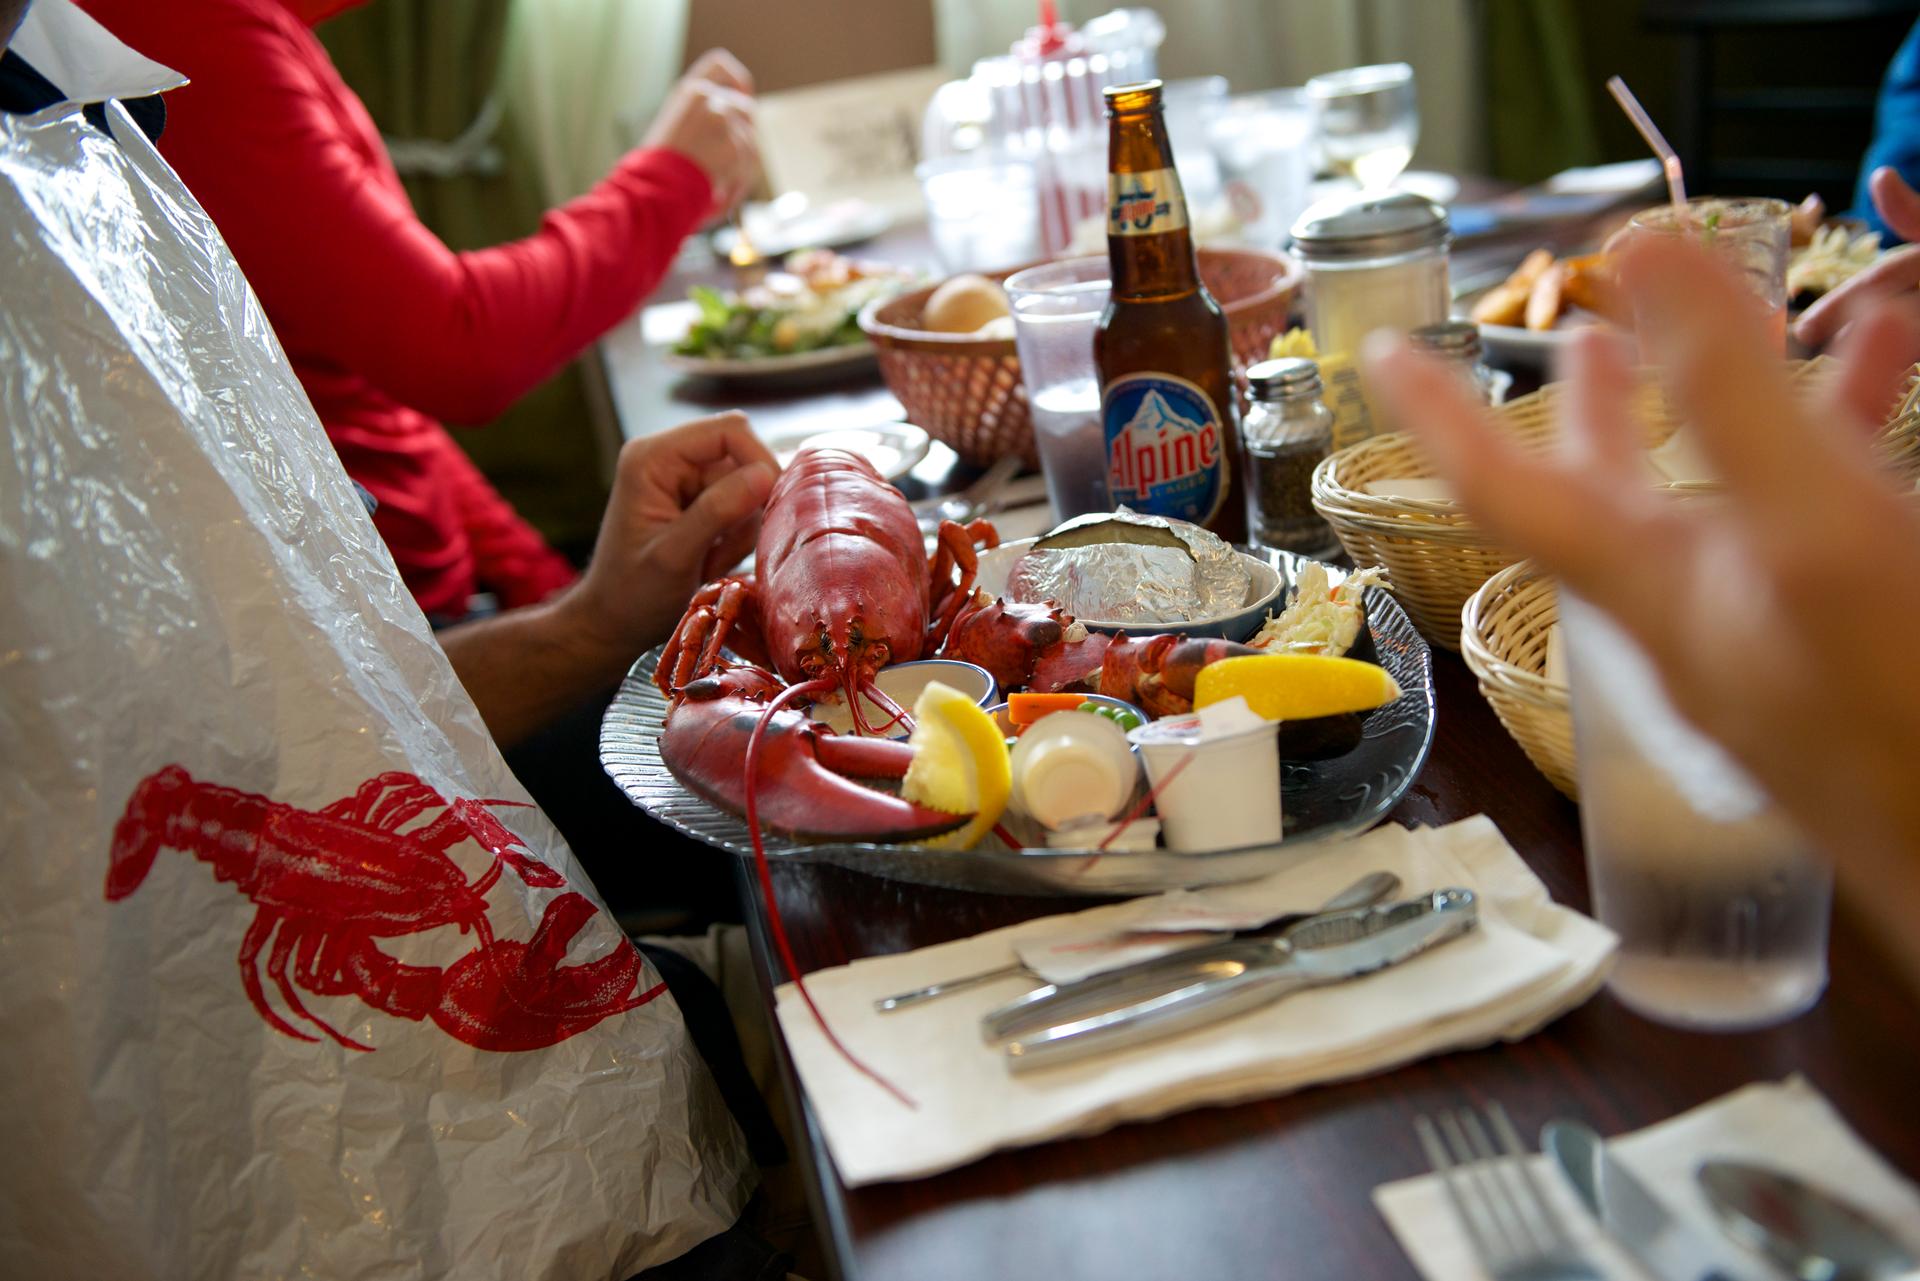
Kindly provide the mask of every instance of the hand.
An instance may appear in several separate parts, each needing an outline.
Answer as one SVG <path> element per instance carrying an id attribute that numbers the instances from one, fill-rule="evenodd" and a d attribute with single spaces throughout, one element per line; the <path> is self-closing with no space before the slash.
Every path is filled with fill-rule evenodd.
<path id="1" fill-rule="evenodd" d="M 1531 455 L 1515 447 L 1445 369 L 1396 341 L 1369 352 L 1368 377 L 1486 527 L 1618 620 L 1649 653 L 1678 709 L 1744 764 L 1856 885 L 1878 884 L 1879 904 L 1920 901 L 1920 790 L 1911 786 L 1911 762 L 1920 758 L 1920 683 L 1911 679 L 1913 637 L 1920 634 L 1920 513 L 1870 457 L 1868 425 L 1903 373 L 1920 333 L 1913 318 L 1884 303 L 1857 320 L 1840 373 L 1823 395 L 1805 402 L 1794 391 L 1744 287 L 1724 266 L 1690 244 L 1648 242 L 1627 250 L 1622 277 L 1670 362 L 1667 382 L 1728 485 L 1728 502 L 1679 503 L 1649 487 L 1642 471 L 1628 357 L 1616 341 L 1589 333 L 1572 349 L 1561 455 Z M 1920 938 L 1899 940 L 1912 972 L 1920 975 Z"/>
<path id="2" fill-rule="evenodd" d="M 1908 292 L 1920 285 L 1920 244 L 1909 244 L 1884 255 L 1879 261 L 1837 287 L 1806 310 L 1792 329 L 1795 339 L 1808 348 L 1819 349 L 1834 339 L 1875 301 Z M 1874 206 L 1881 219 L 1901 240 L 1920 243 L 1920 196 L 1890 165 L 1877 168 L 1868 180 Z"/>
<path id="3" fill-rule="evenodd" d="M 648 131 L 642 145 L 671 148 L 693 161 L 708 177 L 713 189 L 713 212 L 728 210 L 741 200 L 758 176 L 760 164 L 753 118 L 752 78 L 743 65 L 725 50 L 713 50 L 701 56 L 673 88 Z"/>
<path id="4" fill-rule="evenodd" d="M 620 451 L 613 490 L 590 564 L 581 581 L 560 600 L 568 632 L 626 663 L 669 635 L 698 585 L 725 572 L 753 550 L 762 510 L 779 468 L 771 453 L 749 428 L 745 415 L 732 411 L 629 442 Z"/>

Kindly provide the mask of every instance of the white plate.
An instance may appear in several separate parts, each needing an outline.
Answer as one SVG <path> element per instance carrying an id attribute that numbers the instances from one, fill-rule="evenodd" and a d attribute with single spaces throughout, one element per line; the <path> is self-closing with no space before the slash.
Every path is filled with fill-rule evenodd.
<path id="1" fill-rule="evenodd" d="M 762 437 L 784 469 L 800 451 L 817 448 L 839 448 L 863 457 L 888 481 L 898 481 L 925 457 L 930 447 L 930 438 L 923 429 L 908 423 L 886 423 L 858 429 L 841 429 L 823 432 L 809 431 L 791 431 L 771 433 Z"/>
<path id="2" fill-rule="evenodd" d="M 872 365 L 877 357 L 871 343 L 865 341 L 785 355 L 749 358 L 704 357 L 683 355 L 669 350 L 662 357 L 667 367 L 688 374 L 727 380 L 750 380 L 776 378 L 803 373 L 822 373 L 828 371 L 850 371 Z"/>
<path id="3" fill-rule="evenodd" d="M 1556 328 L 1545 331 L 1534 331 L 1518 326 L 1483 324 L 1479 326 L 1484 349 L 1490 362 L 1500 366 L 1540 370 L 1551 375 L 1555 355 L 1570 342 L 1574 334 L 1587 325 L 1602 321 L 1581 310 L 1572 323 L 1561 322 Z M 1470 320 L 1470 311 L 1487 290 L 1483 289 L 1455 299 L 1452 310 L 1455 319 Z"/>
<path id="4" fill-rule="evenodd" d="M 848 198 L 814 206 L 799 193 L 789 193 L 770 203 L 745 206 L 741 218 L 758 252 L 775 258 L 796 250 L 812 248 L 840 248 L 868 241 L 891 228 L 893 218 L 884 208 L 862 199 Z M 730 251 L 738 233 L 730 226 L 715 232 L 714 240 L 717 251 L 724 256 Z"/>

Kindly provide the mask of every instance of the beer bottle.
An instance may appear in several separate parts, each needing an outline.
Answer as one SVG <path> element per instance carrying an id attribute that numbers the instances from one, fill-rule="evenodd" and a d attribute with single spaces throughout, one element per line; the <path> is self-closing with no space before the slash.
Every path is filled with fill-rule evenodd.
<path id="1" fill-rule="evenodd" d="M 1156 80 L 1104 89 L 1110 127 L 1108 240 L 1112 295 L 1095 333 L 1094 354 L 1099 378 L 1109 491 L 1113 502 L 1144 512 L 1196 522 L 1234 543 L 1245 542 L 1247 531 L 1237 407 L 1226 318 L 1200 280 L 1183 193 L 1175 170 L 1161 103 L 1161 83 Z"/>

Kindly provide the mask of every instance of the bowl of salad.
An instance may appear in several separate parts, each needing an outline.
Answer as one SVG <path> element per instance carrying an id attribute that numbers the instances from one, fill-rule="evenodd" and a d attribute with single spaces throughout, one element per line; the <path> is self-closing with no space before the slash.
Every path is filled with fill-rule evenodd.
<path id="1" fill-rule="evenodd" d="M 688 293 L 698 310 L 690 326 L 668 356 L 668 364 L 686 372 L 718 377 L 736 377 L 849 367 L 873 361 L 873 348 L 857 322 L 861 309 L 873 300 L 889 298 L 917 282 L 913 275 L 900 269 L 857 261 L 827 251 L 810 249 L 790 256 L 783 266 L 755 284 L 731 291 L 696 285 Z"/>

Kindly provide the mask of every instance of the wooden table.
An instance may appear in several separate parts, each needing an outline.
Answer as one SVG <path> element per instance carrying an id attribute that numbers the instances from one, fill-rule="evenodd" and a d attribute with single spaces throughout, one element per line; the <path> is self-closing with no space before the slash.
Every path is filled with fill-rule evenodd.
<path id="1" fill-rule="evenodd" d="M 1812 1012 L 1766 1033 L 1695 1035 L 1660 1027 L 1632 1014 L 1605 993 L 1522 1043 L 1434 1058 L 1382 1075 L 1235 1107 L 1202 1109 L 1085 1138 L 1002 1153 L 940 1177 L 852 1190 L 841 1188 L 810 1115 L 804 1118 L 819 1197 L 816 1220 L 846 1281 L 1077 1281 L 1088 1278 L 1411 1278 L 1415 1273 L 1369 1201 L 1373 1186 L 1426 1169 L 1410 1125 L 1415 1114 L 1466 1101 L 1501 1100 L 1525 1134 L 1554 1116 L 1578 1115 L 1607 1134 L 1648 1124 L 1752 1082 L 1804 1073 L 1895 1166 L 1920 1179 L 1920 1006 L 1889 982 L 1887 968 L 1844 915 L 1835 922 L 1829 991 Z M 1589 909 L 1576 810 L 1537 773 L 1502 729 L 1458 656 L 1436 653 L 1437 737 L 1430 760 L 1391 818 L 1431 824 L 1488 813 L 1559 902 Z M 801 965 L 809 970 L 953 939 L 1078 906 L 1070 900 L 998 898 L 895 884 L 832 868 L 778 865 L 775 889 Z M 763 915 L 751 921 L 763 979 L 771 979 Z"/>
<path id="2" fill-rule="evenodd" d="M 840 1185 L 810 1115 L 801 1112 L 820 1228 L 847 1281 L 1126 1278 L 1404 1278 L 1415 1274 L 1368 1199 L 1374 1185 L 1425 1169 L 1410 1123 L 1416 1113 L 1463 1101 L 1502 1100 L 1526 1133 L 1555 1115 L 1580 1115 L 1607 1133 L 1652 1123 L 1750 1082 L 1804 1073 L 1895 1166 L 1920 1179 L 1920 1005 L 1888 979 L 1889 971 L 1844 913 L 1835 921 L 1829 992 L 1814 1010 L 1783 1027 L 1747 1035 L 1692 1035 L 1645 1022 L 1605 994 L 1519 1045 L 1440 1056 L 1387 1074 L 1231 1108 L 1202 1109 L 1097 1136 L 1002 1153 L 940 1177 L 850 1191 Z M 1402 823 L 1440 823 L 1488 813 L 1560 902 L 1588 908 L 1576 809 L 1549 786 L 1505 734 L 1456 655 L 1436 653 L 1438 728 L 1431 759 L 1392 817 Z M 954 939 L 1080 905 L 1065 899 L 1008 899 L 896 884 L 829 867 L 778 865 L 774 882 L 800 963 L 809 970 Z M 745 391 L 684 380 L 663 368 L 633 326 L 603 346 L 626 434 L 642 434 L 712 409 L 741 405 L 764 430 L 807 424 L 851 426 L 898 416 L 898 406 L 876 379 L 819 391 Z M 1515 258 L 1535 239 L 1578 240 L 1582 227 L 1457 252 L 1457 275 Z M 964 475 L 938 448 L 907 486 L 912 493 L 950 488 Z M 757 890 L 741 878 L 757 909 L 749 920 L 765 990 L 775 982 Z M 925 238 L 899 232 L 872 252 L 906 261 Z M 663 298 L 714 269 L 693 267 L 663 288 Z"/>

